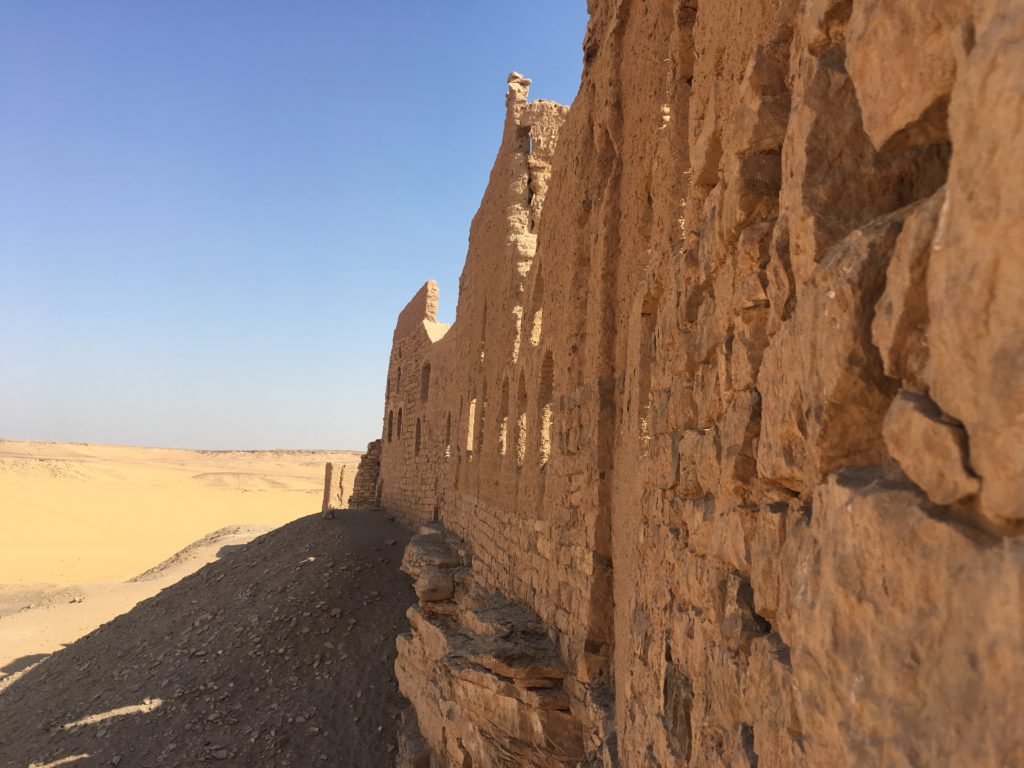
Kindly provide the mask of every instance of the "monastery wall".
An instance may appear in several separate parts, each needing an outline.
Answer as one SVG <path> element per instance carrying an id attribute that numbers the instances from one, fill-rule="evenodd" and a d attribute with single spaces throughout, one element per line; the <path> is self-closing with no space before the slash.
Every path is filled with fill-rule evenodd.
<path id="1" fill-rule="evenodd" d="M 528 99 L 529 80 L 511 75 L 502 143 L 471 233 L 454 325 L 437 323 L 437 285 L 428 282 L 399 317 L 391 354 L 380 461 L 380 504 L 425 528 L 406 556 L 420 599 L 399 649 L 398 677 L 435 765 L 1024 765 L 1024 592 L 1024 268 L 1019 254 L 1024 235 L 1024 7 L 1014 0 L 591 0 L 581 88 L 571 108 Z"/>

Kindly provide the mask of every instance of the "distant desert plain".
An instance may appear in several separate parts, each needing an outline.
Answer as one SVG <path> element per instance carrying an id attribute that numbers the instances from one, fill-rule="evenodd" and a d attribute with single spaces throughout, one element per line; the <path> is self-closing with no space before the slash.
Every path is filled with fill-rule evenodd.
<path id="1" fill-rule="evenodd" d="M 0 440 L 0 684 L 42 657 L 81 636 L 235 547 L 278 526 L 320 510 L 325 462 L 345 466 L 353 478 L 360 453 L 343 451 L 204 451 L 104 445 Z"/>

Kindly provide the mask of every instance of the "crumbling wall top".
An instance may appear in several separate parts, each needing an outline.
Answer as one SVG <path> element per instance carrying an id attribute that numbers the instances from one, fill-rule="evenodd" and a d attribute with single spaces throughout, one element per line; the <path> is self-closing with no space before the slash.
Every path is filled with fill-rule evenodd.
<path id="1" fill-rule="evenodd" d="M 429 334 L 434 341 L 442 337 L 449 325 L 437 322 L 437 313 L 439 298 L 439 290 L 436 281 L 428 280 L 413 297 L 399 315 L 393 337 L 393 341 L 404 337 L 426 325 Z"/>

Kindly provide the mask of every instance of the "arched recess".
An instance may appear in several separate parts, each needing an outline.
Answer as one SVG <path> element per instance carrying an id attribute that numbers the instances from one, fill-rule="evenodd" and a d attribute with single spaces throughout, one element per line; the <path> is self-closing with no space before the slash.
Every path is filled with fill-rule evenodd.
<path id="1" fill-rule="evenodd" d="M 452 451 L 451 437 L 452 429 L 452 415 L 449 410 L 446 417 L 445 440 L 444 454 L 445 458 L 450 458 Z"/>
<path id="2" fill-rule="evenodd" d="M 426 402 L 429 396 L 431 370 L 431 366 L 429 362 L 424 364 L 421 373 L 421 378 L 420 397 L 421 401 Z"/>
<path id="3" fill-rule="evenodd" d="M 477 453 L 483 457 L 485 429 L 488 402 L 487 397 L 487 384 L 485 380 L 482 384 L 480 397 L 477 404 L 476 423 L 476 431 L 474 441 Z"/>
<path id="4" fill-rule="evenodd" d="M 551 454 L 551 441 L 553 418 L 553 355 L 549 350 L 544 356 L 541 370 L 537 406 L 539 433 L 538 450 L 540 467 L 546 467 Z"/>
<path id="5" fill-rule="evenodd" d="M 543 314 L 544 290 L 544 285 L 543 274 L 539 266 L 538 273 L 534 284 L 529 321 L 530 319 L 529 337 L 530 343 L 535 347 L 539 345 L 541 339 Z"/>
<path id="6" fill-rule="evenodd" d="M 528 404 L 527 388 L 525 372 L 521 370 L 517 389 L 516 402 L 516 423 L 515 446 L 517 467 L 522 467 L 525 459 L 527 446 L 527 412 Z"/>
<path id="7" fill-rule="evenodd" d="M 656 356 L 657 348 L 656 332 L 659 295 L 650 291 L 645 298 L 641 311 L 639 349 L 638 390 L 637 394 L 639 447 L 642 457 L 649 454 L 651 438 L 651 422 L 653 397 L 651 376 L 653 362 Z"/>
<path id="8" fill-rule="evenodd" d="M 501 457 L 505 456 L 507 452 L 508 442 L 509 399 L 509 381 L 507 377 L 503 381 L 499 407 L 498 436 L 498 452 Z"/>
<path id="9" fill-rule="evenodd" d="M 485 299 L 483 307 L 481 327 L 480 331 L 479 352 L 480 359 L 482 362 L 485 358 L 486 338 L 488 318 L 488 304 Z"/>

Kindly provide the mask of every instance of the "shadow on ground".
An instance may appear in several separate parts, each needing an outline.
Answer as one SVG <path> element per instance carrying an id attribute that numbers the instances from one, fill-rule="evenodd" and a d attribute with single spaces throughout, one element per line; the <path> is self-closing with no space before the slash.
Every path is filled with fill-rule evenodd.
<path id="1" fill-rule="evenodd" d="M 407 579 L 397 570 L 410 532 L 378 511 L 343 511 L 330 520 L 311 515 L 239 547 L 222 547 L 219 559 L 62 650 L 44 659 L 0 693 L 0 766 L 56 765 L 191 766 L 208 761 L 227 766 L 380 766 L 392 763 L 401 702 L 393 676 L 395 637 L 405 627 L 405 611 L 415 598 Z M 37 659 L 25 657 L 14 663 L 23 669 Z"/>
<path id="2" fill-rule="evenodd" d="M 219 559 L 234 553 L 244 548 L 247 544 L 238 544 L 236 545 L 225 545 L 219 548 L 215 556 Z"/>
<path id="3" fill-rule="evenodd" d="M 30 654 L 16 659 L 4 666 L 0 668 L 0 679 L 17 673 L 29 667 L 47 657 L 50 654 Z"/>

